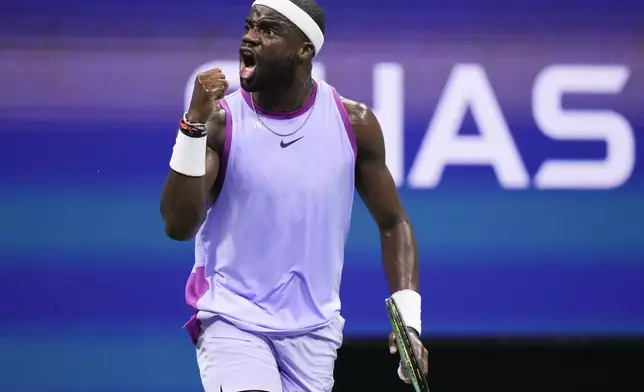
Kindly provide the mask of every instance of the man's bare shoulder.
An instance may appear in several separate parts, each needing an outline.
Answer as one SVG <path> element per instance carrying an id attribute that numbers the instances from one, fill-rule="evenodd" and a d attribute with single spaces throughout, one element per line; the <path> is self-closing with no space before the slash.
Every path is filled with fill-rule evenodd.
<path id="1" fill-rule="evenodd" d="M 350 122 L 354 128 L 363 126 L 368 124 L 374 116 L 369 106 L 361 102 L 356 101 L 345 97 L 340 96 L 341 101 L 349 117 Z"/>
<path id="2" fill-rule="evenodd" d="M 343 97 L 340 97 L 342 103 L 347 112 L 350 121 L 357 145 L 359 158 L 363 158 L 379 155 L 384 148 L 384 143 L 382 131 L 379 123 L 371 108 L 366 104 Z"/>

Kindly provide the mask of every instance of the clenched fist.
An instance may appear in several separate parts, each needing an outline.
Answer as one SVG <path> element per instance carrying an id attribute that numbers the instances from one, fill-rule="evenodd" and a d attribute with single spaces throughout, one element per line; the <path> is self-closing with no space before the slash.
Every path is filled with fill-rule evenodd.
<path id="1" fill-rule="evenodd" d="M 190 106 L 187 113 L 186 118 L 189 122 L 196 123 L 206 123 L 215 110 L 218 102 L 224 95 L 229 86 L 222 71 L 216 68 L 198 74 L 195 80 Z"/>

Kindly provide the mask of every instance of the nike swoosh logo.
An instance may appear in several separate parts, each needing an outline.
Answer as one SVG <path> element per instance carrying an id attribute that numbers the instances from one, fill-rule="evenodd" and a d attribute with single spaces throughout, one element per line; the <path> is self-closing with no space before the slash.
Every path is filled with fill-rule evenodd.
<path id="1" fill-rule="evenodd" d="M 303 136 L 287 143 L 283 142 L 285 141 L 283 139 L 280 143 L 280 147 L 282 148 L 285 148 L 293 144 L 299 140 L 303 138 Z"/>

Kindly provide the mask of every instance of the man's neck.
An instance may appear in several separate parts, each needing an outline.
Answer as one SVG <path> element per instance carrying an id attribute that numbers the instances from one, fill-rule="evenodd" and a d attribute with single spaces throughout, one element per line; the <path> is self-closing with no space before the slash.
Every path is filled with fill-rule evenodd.
<path id="1" fill-rule="evenodd" d="M 286 113 L 295 111 L 302 107 L 307 101 L 311 95 L 314 85 L 313 79 L 309 77 L 302 81 L 295 80 L 288 88 L 279 88 L 274 90 L 257 92 L 252 94 L 254 104 L 266 111 L 279 113 L 280 112 Z"/>

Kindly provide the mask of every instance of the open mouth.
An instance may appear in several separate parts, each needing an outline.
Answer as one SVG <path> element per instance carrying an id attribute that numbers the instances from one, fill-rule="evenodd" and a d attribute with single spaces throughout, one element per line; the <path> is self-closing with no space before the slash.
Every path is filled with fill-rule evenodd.
<path id="1" fill-rule="evenodd" d="M 255 53 L 251 50 L 247 48 L 242 48 L 239 50 L 240 56 L 240 78 L 247 80 L 251 79 L 255 71 L 257 62 Z"/>

